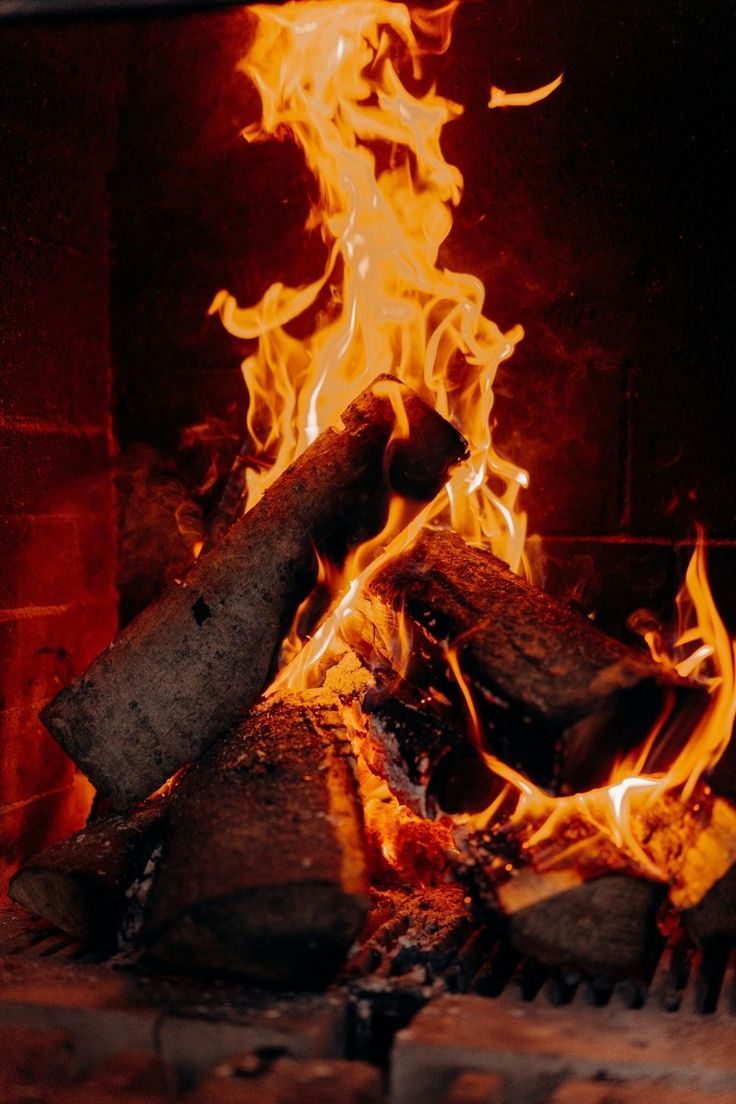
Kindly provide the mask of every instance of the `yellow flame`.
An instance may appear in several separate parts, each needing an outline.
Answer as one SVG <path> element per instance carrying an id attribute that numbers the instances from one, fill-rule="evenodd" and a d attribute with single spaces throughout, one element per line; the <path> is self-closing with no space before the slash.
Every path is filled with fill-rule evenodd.
<path id="1" fill-rule="evenodd" d="M 509 93 L 495 86 L 491 86 L 488 107 L 492 109 L 503 107 L 524 106 L 529 106 L 548 98 L 562 83 L 564 74 L 560 73 L 557 78 L 547 84 L 529 92 Z"/>
<path id="2" fill-rule="evenodd" d="M 248 423 L 253 463 L 246 477 L 249 508 L 323 429 L 339 422 L 341 411 L 380 374 L 392 373 L 419 392 L 470 441 L 470 457 L 437 498 L 410 522 L 406 504 L 393 501 L 384 531 L 352 555 L 339 573 L 322 563 L 322 580 L 336 597 L 315 633 L 305 642 L 293 631 L 284 654 L 289 661 L 271 690 L 303 688 L 319 681 L 320 664 L 337 642 L 366 631 L 360 594 L 383 564 L 413 541 L 422 524 L 449 525 L 471 543 L 485 544 L 517 570 L 522 565 L 526 520 L 517 500 L 529 477 L 522 468 L 498 455 L 491 438 L 495 374 L 523 335 L 519 326 L 504 334 L 485 314 L 485 289 L 475 276 L 448 270 L 438 260 L 464 186 L 460 171 L 445 160 L 441 145 L 443 129 L 463 112 L 462 106 L 438 94 L 433 86 L 410 92 L 405 75 L 420 85 L 424 57 L 448 49 L 456 3 L 413 11 L 389 0 L 308 0 L 249 8 L 257 22 L 253 45 L 240 67 L 261 96 L 261 118 L 242 132 L 246 141 L 289 140 L 300 148 L 318 187 L 304 230 L 323 242 L 323 271 L 301 287 L 275 282 L 256 305 L 242 306 L 224 289 L 210 306 L 231 334 L 255 344 L 242 369 L 249 396 Z M 447 654 L 466 701 L 478 748 L 505 785 L 489 810 L 467 820 L 483 829 L 513 810 L 512 823 L 527 826 L 525 845 L 534 850 L 572 819 L 587 826 L 590 837 L 609 840 L 650 876 L 664 876 L 637 836 L 637 813 L 669 788 L 691 793 L 703 771 L 723 753 L 735 714 L 734 652 L 708 589 L 701 543 L 689 568 L 681 608 L 685 620 L 675 648 L 668 650 L 655 632 L 648 635 L 656 660 L 703 683 L 711 692 L 710 707 L 688 744 L 663 776 L 642 776 L 647 745 L 619 764 L 605 788 L 555 800 L 487 752 L 470 693 L 453 652 Z M 411 650 L 401 614 L 392 624 L 370 624 L 370 630 L 382 636 L 383 653 L 402 664 Z M 549 96 L 563 81 L 561 76 L 533 92 L 510 93 L 492 87 L 490 107 L 526 106 Z M 299 320 L 301 337 L 293 337 L 292 323 Z M 402 433 L 402 411 L 397 409 L 397 433 Z"/>
<path id="3" fill-rule="evenodd" d="M 247 505 L 251 507 L 291 462 L 378 374 L 391 372 L 418 391 L 461 430 L 472 446 L 469 463 L 455 474 L 427 517 L 450 524 L 470 541 L 491 543 L 496 553 L 517 568 L 523 553 L 525 518 L 518 507 L 518 493 L 528 482 L 525 471 L 497 455 L 491 439 L 490 422 L 495 372 L 523 335 L 519 326 L 504 334 L 483 312 L 485 293 L 481 281 L 438 265 L 438 252 L 452 225 L 451 208 L 461 200 L 462 174 L 445 160 L 440 146 L 443 128 L 464 109 L 430 88 L 416 95 L 405 87 L 402 71 L 421 79 L 423 56 L 447 50 L 456 2 L 439 9 L 414 11 L 388 0 L 312 1 L 250 8 L 257 21 L 254 43 L 240 67 L 259 90 L 262 118 L 243 132 L 246 140 L 288 139 L 300 147 L 319 187 L 305 229 L 320 236 L 325 247 L 324 269 L 313 282 L 294 288 L 275 282 L 256 305 L 243 307 L 226 291 L 219 292 L 212 305 L 231 334 L 257 343 L 242 367 L 249 395 L 248 427 L 258 464 L 248 472 Z M 289 334 L 288 325 L 299 317 L 310 320 L 311 332 L 297 339 Z M 387 167 L 378 167 L 378 153 L 390 149 Z"/>

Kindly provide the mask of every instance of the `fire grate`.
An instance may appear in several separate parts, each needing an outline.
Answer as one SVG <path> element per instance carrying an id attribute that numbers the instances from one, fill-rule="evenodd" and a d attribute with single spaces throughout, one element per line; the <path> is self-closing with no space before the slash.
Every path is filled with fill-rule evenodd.
<path id="1" fill-rule="evenodd" d="M 445 890 L 424 890 L 424 923 L 417 923 L 417 907 L 379 926 L 353 959 L 346 978 L 324 994 L 268 994 L 239 987 L 159 978 L 120 956 L 105 956 L 15 908 L 0 916 L 0 1024 L 67 1030 L 81 1045 L 83 1062 L 90 1067 L 126 1049 L 149 1049 L 174 1066 L 184 1085 L 193 1083 L 220 1063 L 274 1049 L 291 1056 L 367 1060 L 393 1071 L 392 1103 L 405 1104 L 421 1086 L 425 1104 L 439 1102 L 463 1070 L 487 1070 L 509 1080 L 509 1100 L 544 1101 L 553 1087 L 569 1077 L 603 1076 L 626 1081 L 666 1077 L 674 1083 L 717 1091 L 736 1082 L 736 1071 L 722 1068 L 720 1041 L 724 1029 L 730 1038 L 736 1013 L 736 949 L 720 947 L 697 951 L 680 931 L 674 933 L 655 957 L 649 977 L 610 985 L 594 983 L 571 971 L 545 970 L 478 926 L 469 928 L 438 908 Z M 679 1038 L 706 1055 L 716 1046 L 712 1064 L 704 1070 L 680 1068 L 674 1059 L 664 1059 L 659 1039 Z M 581 1038 L 587 1040 L 584 1060 L 575 1049 Z"/>

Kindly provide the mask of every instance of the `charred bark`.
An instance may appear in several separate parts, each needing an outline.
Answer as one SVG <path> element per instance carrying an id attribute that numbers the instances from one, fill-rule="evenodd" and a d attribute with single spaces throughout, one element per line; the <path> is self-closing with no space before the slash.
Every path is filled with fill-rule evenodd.
<path id="1" fill-rule="evenodd" d="M 111 816 L 46 849 L 29 860 L 10 882 L 9 894 L 12 899 L 85 943 L 107 947 L 114 946 L 120 923 L 127 906 L 126 892 L 139 875 L 161 835 L 169 803 L 168 799 L 158 799 L 142 807 L 128 817 Z"/>
<path id="2" fill-rule="evenodd" d="M 646 657 L 600 632 L 587 618 L 519 578 L 489 552 L 469 546 L 458 536 L 446 531 L 424 531 L 414 547 L 387 566 L 371 584 L 370 600 L 404 613 L 415 636 L 408 678 L 414 684 L 438 688 L 460 707 L 462 700 L 446 659 L 446 650 L 452 647 L 475 698 L 491 752 L 541 785 L 559 792 L 586 790 L 606 781 L 615 760 L 642 742 L 660 718 L 664 718 L 656 750 L 657 766 L 686 740 L 708 699 L 703 691 L 661 669 Z"/>
<path id="3" fill-rule="evenodd" d="M 556 873 L 537 874 L 531 871 L 523 871 L 495 887 L 485 902 L 500 921 L 501 930 L 517 950 L 547 967 L 565 967 L 582 971 L 596 980 L 611 981 L 635 976 L 643 972 L 660 945 L 656 922 L 658 910 L 667 890 L 661 884 L 619 872 L 614 872 L 586 881 L 571 869 Z"/>
<path id="4" fill-rule="evenodd" d="M 322 554 L 340 560 L 349 546 L 381 530 L 392 492 L 420 501 L 431 499 L 446 481 L 451 466 L 465 455 L 465 442 L 451 426 L 404 385 L 385 376 L 364 392 L 343 414 L 341 429 L 325 431 L 231 530 L 216 548 L 197 563 L 182 585 L 174 586 L 137 618 L 83 676 L 65 690 L 42 712 L 44 723 L 100 791 L 118 809 L 127 808 L 153 791 L 183 764 L 195 760 L 214 738 L 236 725 L 263 690 L 279 646 L 299 604 L 312 588 L 316 572 L 315 548 Z M 403 400 L 409 434 L 396 435 L 395 399 Z"/>
<path id="5" fill-rule="evenodd" d="M 257 707 L 241 727 L 210 751 L 184 779 L 173 806 L 167 836 L 150 895 L 143 935 L 151 961 L 173 971 L 237 976 L 260 984 L 286 987 L 318 986 L 330 981 L 362 925 L 367 909 L 368 880 L 361 814 L 350 754 L 335 697 L 310 695 L 273 699 Z"/>
<path id="6" fill-rule="evenodd" d="M 498 789 L 498 780 L 485 766 L 481 757 L 457 723 L 457 719 L 430 694 L 419 690 L 386 669 L 374 672 L 375 682 L 362 693 L 360 704 L 366 739 L 361 751 L 373 772 L 385 780 L 395 797 L 414 812 L 423 817 L 433 817 L 441 813 L 479 811 L 489 805 Z"/>

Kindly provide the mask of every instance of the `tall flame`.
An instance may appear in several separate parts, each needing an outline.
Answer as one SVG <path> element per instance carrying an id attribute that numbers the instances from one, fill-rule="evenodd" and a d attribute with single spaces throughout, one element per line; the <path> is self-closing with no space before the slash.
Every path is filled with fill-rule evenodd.
<path id="1" fill-rule="evenodd" d="M 384 0 L 321 0 L 251 8 L 258 24 L 253 46 L 240 67 L 260 92 L 262 118 L 242 133 L 248 142 L 287 138 L 300 146 L 319 187 L 305 229 L 320 236 L 325 248 L 324 268 L 317 279 L 302 287 L 273 284 L 255 306 L 243 307 L 225 290 L 212 303 L 230 334 L 258 342 L 242 366 L 249 397 L 248 427 L 260 466 L 248 473 L 247 506 L 251 506 L 304 448 L 378 375 L 389 371 L 417 390 L 462 431 L 472 446 L 469 463 L 457 472 L 430 512 L 474 542 L 487 542 L 515 568 L 522 559 L 526 522 L 516 500 L 528 477 L 522 469 L 500 457 L 493 446 L 490 427 L 495 372 L 523 335 L 519 326 L 505 334 L 483 313 L 485 291 L 479 279 L 439 266 L 438 253 L 452 226 L 451 208 L 459 203 L 463 181 L 460 171 L 445 160 L 441 148 L 442 129 L 464 109 L 431 89 L 415 94 L 406 87 L 404 74 L 420 82 L 423 56 L 447 49 L 456 1 L 439 9 L 410 11 L 405 5 Z M 288 328 L 298 317 L 311 325 L 307 337 L 292 337 Z"/>

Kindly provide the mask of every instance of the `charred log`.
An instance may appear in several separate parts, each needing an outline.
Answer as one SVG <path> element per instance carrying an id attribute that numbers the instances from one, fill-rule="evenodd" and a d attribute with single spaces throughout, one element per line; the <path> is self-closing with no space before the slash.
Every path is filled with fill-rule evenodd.
<path id="1" fill-rule="evenodd" d="M 368 882 L 361 816 L 351 757 L 334 697 L 275 698 L 256 708 L 241 727 L 210 751 L 184 780 L 174 802 L 169 827 L 150 897 L 143 935 L 151 961 L 175 972 L 235 975 L 266 986 L 318 986 L 328 982 L 340 966 L 366 915 Z"/>
<path id="2" fill-rule="evenodd" d="M 705 706 L 707 695 L 687 682 L 660 670 L 650 659 L 600 632 L 587 618 L 519 578 L 489 552 L 468 545 L 455 533 L 426 530 L 412 548 L 388 565 L 371 584 L 370 600 L 394 611 L 402 610 L 414 633 L 413 651 L 408 678 L 417 685 L 433 686 L 460 705 L 456 682 L 446 662 L 446 650 L 452 647 L 474 695 L 487 735 L 489 750 L 539 784 L 559 792 L 585 790 L 603 783 L 621 754 L 639 745 L 660 719 L 662 726 L 656 750 L 657 766 L 684 743 Z"/>
<path id="3" fill-rule="evenodd" d="M 379 670 L 374 673 L 375 682 L 362 694 L 361 709 L 366 738 L 362 751 L 372 770 L 386 781 L 396 798 L 422 817 L 432 817 L 440 813 L 479 811 L 489 805 L 498 788 L 498 781 L 485 766 L 479 754 L 450 714 L 430 693 L 419 690 L 389 671 Z"/>
<path id="4" fill-rule="evenodd" d="M 139 875 L 162 832 L 169 800 L 159 799 L 142 807 L 128 817 L 111 816 L 34 856 L 12 879 L 9 890 L 11 898 L 34 913 L 43 917 L 65 932 L 90 945 L 114 946 L 119 927 L 127 905 L 126 892 Z"/>
<path id="5" fill-rule="evenodd" d="M 539 874 L 530 868 L 522 869 L 510 877 L 494 882 L 475 875 L 476 898 L 501 935 L 518 951 L 547 967 L 568 968 L 582 972 L 597 980 L 613 981 L 642 973 L 658 948 L 657 913 L 667 889 L 661 884 L 617 871 L 586 879 L 573 868 Z"/>
<path id="6" fill-rule="evenodd" d="M 209 555 L 203 557 L 181 585 L 170 588 L 158 602 L 144 611 L 75 683 L 65 689 L 43 712 L 44 723 L 100 791 L 118 809 L 130 806 L 157 788 L 183 764 L 196 759 L 214 738 L 236 725 L 264 688 L 279 645 L 300 603 L 312 587 L 316 572 L 315 547 L 323 555 L 341 559 L 349 545 L 381 530 L 392 491 L 418 501 L 431 499 L 446 481 L 450 467 L 465 455 L 465 442 L 453 428 L 403 384 L 384 376 L 344 411 L 341 430 L 328 429 L 305 451 Z M 394 435 L 396 399 L 403 401 L 409 433 Z"/>

